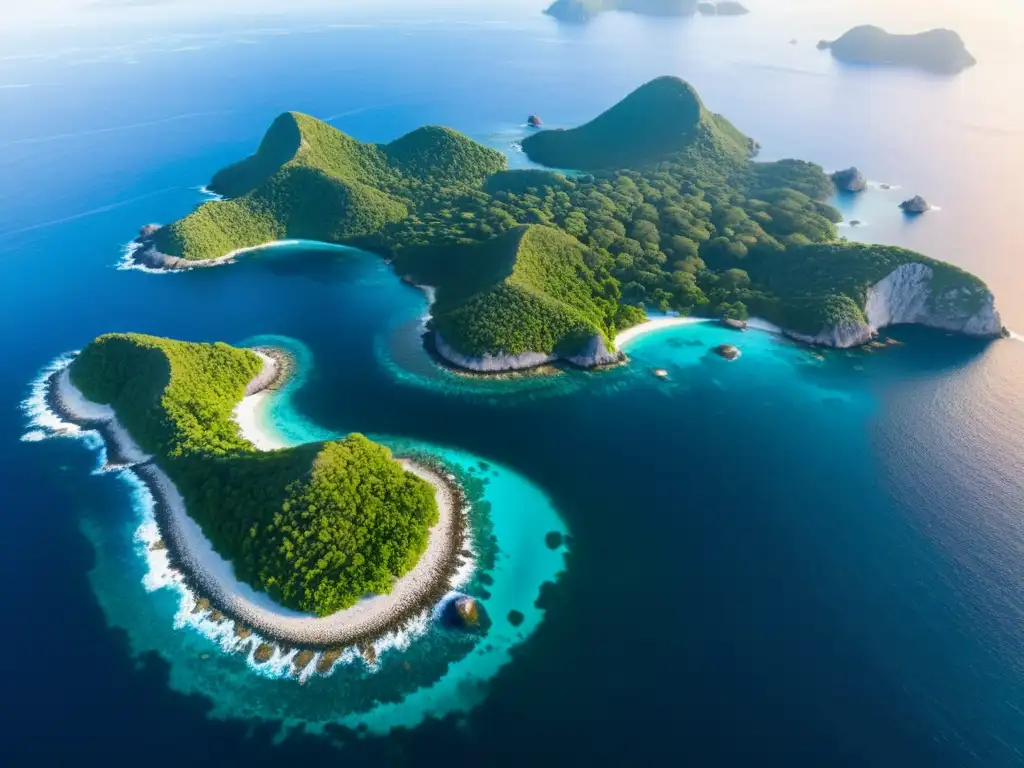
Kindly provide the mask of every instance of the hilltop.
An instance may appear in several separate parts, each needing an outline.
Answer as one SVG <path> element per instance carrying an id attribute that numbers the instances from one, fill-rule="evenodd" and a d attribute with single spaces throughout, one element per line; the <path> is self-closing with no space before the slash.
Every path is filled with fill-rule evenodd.
<path id="1" fill-rule="evenodd" d="M 549 226 L 520 226 L 488 241 L 433 252 L 435 258 L 400 259 L 398 268 L 409 267 L 413 280 L 439 286 L 431 323 L 438 337 L 437 350 L 463 367 L 490 370 L 519 367 L 508 361 L 481 362 L 485 356 L 511 358 L 526 354 L 568 359 L 585 366 L 615 361 L 611 345 L 617 325 L 627 326 L 642 319 L 642 314 L 631 315 L 617 300 L 617 291 L 606 272 L 595 273 L 586 263 L 586 248 L 576 239 Z"/>
<path id="2" fill-rule="evenodd" d="M 575 129 L 542 131 L 523 140 L 522 148 L 532 161 L 551 167 L 590 170 L 627 167 L 640 168 L 686 151 L 694 162 L 706 161 L 724 165 L 743 163 L 752 149 L 752 142 L 724 118 L 707 110 L 693 87 L 678 77 L 659 77 L 640 87 L 614 106 L 587 124 Z"/>
<path id="3" fill-rule="evenodd" d="M 423 127 L 386 145 L 365 144 L 314 118 L 294 112 L 277 117 L 254 155 L 215 174 L 209 188 L 231 199 L 206 203 L 185 218 L 151 234 L 148 260 L 158 267 L 180 258 L 186 263 L 218 259 L 233 251 L 283 239 L 306 239 L 337 243 L 374 234 L 387 224 L 405 218 L 418 199 L 433 197 L 449 186 L 478 185 L 489 175 L 507 167 L 505 157 L 447 128 Z"/>
<path id="4" fill-rule="evenodd" d="M 830 50 L 836 59 L 850 63 L 907 66 L 938 74 L 953 75 L 976 64 L 976 60 L 967 50 L 963 41 L 956 32 L 946 29 L 936 29 L 915 34 L 892 34 L 876 26 L 865 25 L 852 28 L 835 41 L 822 41 L 817 47 Z"/>
<path id="5" fill-rule="evenodd" d="M 71 381 L 89 401 L 111 406 L 128 433 L 171 479 L 183 497 L 189 512 L 217 553 L 232 563 L 236 576 L 288 608 L 324 616 L 355 604 L 363 595 L 390 593 L 393 581 L 414 566 L 427 545 L 429 529 L 439 517 L 433 486 L 399 466 L 388 450 L 355 433 L 342 440 L 262 453 L 243 437 L 231 414 L 265 366 L 258 354 L 223 344 L 191 343 L 135 334 L 111 334 L 94 339 L 74 360 L 70 369 Z"/>

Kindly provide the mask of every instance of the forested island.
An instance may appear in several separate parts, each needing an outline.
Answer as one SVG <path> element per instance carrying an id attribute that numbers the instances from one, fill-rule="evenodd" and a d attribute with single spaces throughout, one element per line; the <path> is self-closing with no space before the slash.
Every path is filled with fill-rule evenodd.
<path id="1" fill-rule="evenodd" d="M 544 12 L 560 21 L 572 23 L 586 23 L 605 11 L 620 11 L 658 17 L 681 17 L 692 16 L 698 13 L 705 15 L 743 15 L 749 11 L 738 0 L 721 0 L 717 3 L 706 0 L 557 0 Z"/>
<path id="2" fill-rule="evenodd" d="M 753 162 L 757 145 L 722 116 L 708 111 L 691 85 L 671 76 L 649 82 L 588 124 L 572 130 L 541 130 L 523 140 L 523 151 L 537 164 L 576 172 L 537 169 L 508 171 L 504 156 L 446 128 L 421 128 L 387 145 L 364 144 L 311 117 L 287 112 L 276 120 L 254 156 L 216 174 L 210 187 L 231 199 L 204 204 L 182 220 L 146 234 L 136 257 L 151 265 L 175 266 L 210 263 L 236 250 L 287 237 L 356 245 L 382 254 L 408 280 L 438 288 L 431 323 L 440 353 L 455 365 L 480 370 L 521 369 L 560 357 L 587 368 L 615 360 L 614 336 L 645 319 L 645 309 L 740 319 L 757 314 L 805 340 L 843 346 L 866 342 L 877 329 L 896 322 L 917 322 L 988 337 L 1002 331 L 991 293 L 978 278 L 900 247 L 849 245 L 838 238 L 839 213 L 826 202 L 836 188 L 821 166 L 798 160 Z"/>
<path id="3" fill-rule="evenodd" d="M 66 373 L 75 393 L 98 405 L 111 407 L 121 427 L 169 480 L 213 549 L 233 566 L 235 577 L 287 608 L 322 617 L 348 608 L 368 594 L 388 594 L 396 580 L 411 570 L 427 548 L 429 532 L 439 518 L 434 486 L 401 466 L 385 448 L 356 433 L 343 440 L 261 452 L 242 436 L 232 414 L 251 382 L 258 382 L 267 362 L 254 352 L 221 344 L 190 343 L 134 334 L 113 334 L 96 338 L 76 357 Z M 180 552 L 185 561 L 200 555 Z"/>
<path id="4" fill-rule="evenodd" d="M 836 59 L 847 63 L 901 66 L 915 68 L 937 74 L 949 75 L 956 74 L 976 64 L 976 59 L 968 52 L 962 39 L 956 32 L 946 29 L 936 29 L 916 34 L 892 34 L 877 26 L 863 25 L 851 29 L 834 41 L 823 41 L 817 46 L 821 49 L 828 49 Z"/>

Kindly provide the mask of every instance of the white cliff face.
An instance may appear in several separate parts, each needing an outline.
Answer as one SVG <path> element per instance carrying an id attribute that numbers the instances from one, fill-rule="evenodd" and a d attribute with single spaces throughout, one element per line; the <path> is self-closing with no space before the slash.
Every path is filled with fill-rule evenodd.
<path id="1" fill-rule="evenodd" d="M 585 346 L 579 353 L 567 357 L 568 362 L 583 368 L 587 368 L 618 363 L 622 358 L 621 353 L 610 351 L 603 336 L 598 334 L 590 338 Z"/>
<path id="2" fill-rule="evenodd" d="M 464 354 L 455 349 L 444 340 L 440 333 L 435 333 L 435 348 L 439 355 L 449 362 L 456 366 L 470 371 L 495 373 L 533 368 L 556 360 L 558 356 L 537 352 L 527 352 L 517 355 L 485 355 L 477 357 L 471 357 Z"/>
<path id="3" fill-rule="evenodd" d="M 950 289 L 939 295 L 933 293 L 933 269 L 922 263 L 909 263 L 900 266 L 886 277 L 868 289 L 864 312 L 867 323 L 849 323 L 825 329 L 815 336 L 790 332 L 788 336 L 807 343 L 844 348 L 861 345 L 869 341 L 880 329 L 897 324 L 917 324 L 982 337 L 996 337 L 1002 332 L 1002 321 L 995 309 L 993 296 L 985 288 L 964 286 Z M 977 306 L 981 307 L 972 313 L 964 310 L 964 306 Z"/>
<path id="4" fill-rule="evenodd" d="M 986 289 L 965 286 L 950 289 L 937 296 L 932 289 L 933 269 L 923 264 L 911 263 L 900 266 L 884 279 L 870 288 L 868 292 L 865 313 L 869 325 L 874 332 L 890 325 L 913 323 L 978 336 L 998 336 L 1002 329 L 1002 321 L 995 309 L 993 296 Z M 966 312 L 962 307 L 979 304 L 977 293 L 980 294 L 980 308 L 972 313 Z"/>
<path id="5" fill-rule="evenodd" d="M 471 357 L 460 352 L 447 343 L 439 333 L 434 333 L 435 349 L 440 356 L 457 367 L 476 372 L 493 373 L 530 369 L 559 360 L 559 355 L 537 352 L 527 352 L 517 355 L 487 355 Z M 603 337 L 595 334 L 578 354 L 565 357 L 568 362 L 583 368 L 588 368 L 615 363 L 621 360 L 621 353 L 609 351 Z"/>
<path id="6" fill-rule="evenodd" d="M 871 328 L 865 324 L 857 323 L 840 324 L 815 335 L 803 334 L 785 330 L 786 335 L 796 340 L 813 345 L 845 348 L 862 345 L 870 341 L 874 334 Z"/>

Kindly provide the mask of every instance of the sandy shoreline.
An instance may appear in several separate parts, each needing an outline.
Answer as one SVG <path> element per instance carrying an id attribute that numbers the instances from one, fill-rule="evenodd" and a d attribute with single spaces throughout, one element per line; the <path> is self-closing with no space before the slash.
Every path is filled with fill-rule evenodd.
<path id="1" fill-rule="evenodd" d="M 713 322 L 709 318 L 685 317 L 661 317 L 650 319 L 643 323 L 629 328 L 615 336 L 615 347 L 621 350 L 623 346 L 628 344 L 640 337 L 648 334 L 669 328 L 707 322 Z"/>
<path id="2" fill-rule="evenodd" d="M 125 260 L 135 267 L 158 271 L 184 271 L 197 268 L 206 268 L 233 263 L 238 256 L 251 252 L 282 247 L 304 245 L 323 250 L 348 250 L 348 246 L 300 239 L 288 239 L 272 241 L 261 244 L 236 249 L 216 258 L 197 260 L 188 260 L 157 251 L 149 235 L 135 240 L 129 247 Z"/>
<path id="3" fill-rule="evenodd" d="M 88 401 L 70 381 L 68 366 L 52 375 L 50 402 L 59 415 L 76 425 L 100 430 L 111 454 L 122 456 L 149 488 L 156 501 L 155 516 L 174 566 L 180 570 L 197 598 L 204 597 L 221 613 L 270 640 L 311 649 L 324 649 L 372 642 L 432 608 L 447 592 L 459 565 L 464 532 L 461 494 L 450 478 L 433 468 L 401 459 L 402 466 L 435 486 L 440 520 L 431 530 L 427 549 L 413 569 L 395 582 L 391 594 L 367 597 L 351 608 L 323 618 L 296 612 L 275 604 L 268 596 L 237 580 L 232 565 L 215 552 L 198 524 L 189 516 L 179 490 L 163 470 L 143 452 L 117 420 L 112 408 Z M 266 360 L 264 370 L 250 385 L 257 390 L 245 399 L 268 394 L 268 388 L 278 383 L 280 371 L 277 363 L 265 352 L 259 353 Z M 256 425 L 240 425 L 244 435 L 256 444 L 254 439 L 265 441 Z"/>

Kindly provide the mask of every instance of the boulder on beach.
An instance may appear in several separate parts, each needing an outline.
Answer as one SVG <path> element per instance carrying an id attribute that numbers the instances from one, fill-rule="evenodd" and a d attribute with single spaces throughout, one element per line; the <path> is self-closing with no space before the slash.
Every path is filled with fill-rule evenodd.
<path id="1" fill-rule="evenodd" d="M 727 344 L 723 344 L 714 348 L 713 352 L 727 360 L 735 360 L 741 355 L 740 350 L 735 346 Z"/>
<path id="2" fill-rule="evenodd" d="M 931 209 L 931 205 L 920 195 L 915 196 L 900 203 L 900 207 L 905 213 L 914 215 L 923 213 Z"/>
<path id="3" fill-rule="evenodd" d="M 727 317 L 722 317 L 719 322 L 726 327 L 734 330 L 745 331 L 748 327 L 748 323 L 745 321 Z"/>
<path id="4" fill-rule="evenodd" d="M 527 119 L 527 123 L 530 127 L 535 128 L 539 128 L 544 124 L 539 116 L 535 114 L 531 114 Z"/>
<path id="5" fill-rule="evenodd" d="M 831 176 L 832 181 L 839 190 L 849 192 L 859 192 L 864 190 L 867 185 L 867 179 L 857 167 L 851 167 L 847 169 L 834 172 Z"/>

